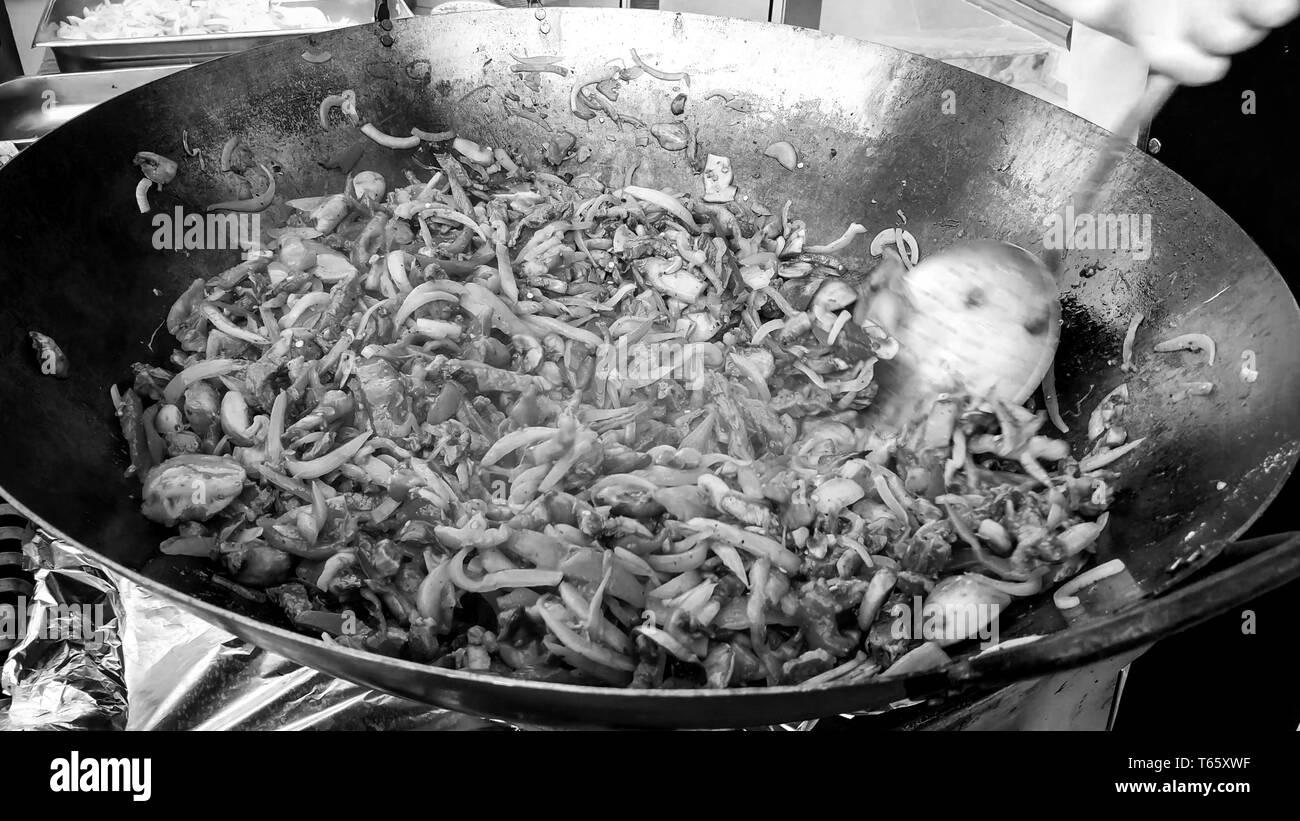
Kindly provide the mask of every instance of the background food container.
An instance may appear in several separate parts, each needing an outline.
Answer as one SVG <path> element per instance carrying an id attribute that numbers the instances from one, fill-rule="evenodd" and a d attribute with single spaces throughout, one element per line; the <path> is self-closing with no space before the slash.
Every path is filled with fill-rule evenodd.
<path id="1" fill-rule="evenodd" d="M 22 74 L 22 68 L 8 14 L 4 7 L 0 5 L 0 84 Z"/>
<path id="2" fill-rule="evenodd" d="M 33 47 L 50 47 L 61 72 L 84 71 L 133 67 L 198 63 L 273 42 L 279 39 L 327 29 L 315 28 L 199 35 L 131 38 L 110 40 L 67 40 L 58 38 L 58 25 L 71 16 L 82 16 L 85 7 L 97 5 L 102 0 L 49 0 L 37 31 Z M 374 0 L 313 0 L 287 4 L 297 8 L 310 7 L 318 9 L 334 20 L 346 18 L 357 24 L 373 20 Z M 389 2 L 393 17 L 409 16 L 410 12 L 403 5 Z"/>

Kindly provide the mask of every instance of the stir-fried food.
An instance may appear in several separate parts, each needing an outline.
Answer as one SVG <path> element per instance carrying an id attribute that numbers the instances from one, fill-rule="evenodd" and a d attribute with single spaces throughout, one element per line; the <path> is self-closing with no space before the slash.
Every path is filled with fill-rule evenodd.
<path id="1" fill-rule="evenodd" d="M 982 625 L 968 622 L 932 643 L 907 631 L 915 601 L 951 614 L 973 603 L 1001 607 L 1077 574 L 1106 523 L 1112 473 L 1082 470 L 1065 443 L 1043 434 L 1047 414 L 974 397 L 944 396 L 905 430 L 889 432 L 866 425 L 876 363 L 897 353 L 897 342 L 863 317 L 874 290 L 834 255 L 866 230 L 853 225 L 838 242 L 813 250 L 790 204 L 774 210 L 730 196 L 719 202 L 629 183 L 617 188 L 590 174 L 565 177 L 448 133 L 436 146 L 439 172 L 398 187 L 371 171 L 355 175 L 338 194 L 292 203 L 300 213 L 271 233 L 270 250 L 187 289 L 165 323 L 179 344 L 169 368 L 137 365 L 133 386 L 115 395 L 146 517 L 177 530 L 162 552 L 215 558 L 228 588 L 277 602 L 296 628 L 344 645 L 447 667 L 508 676 L 638 687 L 727 687 L 848 681 L 942 663 L 946 647 L 974 637 Z M 893 229 L 876 241 L 915 260 L 915 240 Z M 1127 395 L 1115 393 L 1097 435 L 1117 425 Z M 714 157 L 715 189 L 730 194 L 729 163 Z"/>

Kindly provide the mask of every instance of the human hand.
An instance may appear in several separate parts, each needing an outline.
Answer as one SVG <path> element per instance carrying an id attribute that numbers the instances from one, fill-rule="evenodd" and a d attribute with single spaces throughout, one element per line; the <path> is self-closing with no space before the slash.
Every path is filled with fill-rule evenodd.
<path id="1" fill-rule="evenodd" d="M 1054 6 L 1077 21 L 1128 42 L 1140 50 L 1154 72 L 1165 75 L 1185 85 L 1202 85 L 1221 79 L 1228 70 L 1231 56 L 1252 47 L 1266 37 L 1271 30 L 1284 25 L 1300 14 L 1300 0 L 1047 0 Z"/>

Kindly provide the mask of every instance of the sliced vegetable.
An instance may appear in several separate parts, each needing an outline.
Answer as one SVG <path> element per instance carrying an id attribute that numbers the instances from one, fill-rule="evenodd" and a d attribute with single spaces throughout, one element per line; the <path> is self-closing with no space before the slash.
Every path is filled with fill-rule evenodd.
<path id="1" fill-rule="evenodd" d="M 276 193 L 276 180 L 271 171 L 265 165 L 258 163 L 259 167 L 268 180 L 266 189 L 260 194 L 250 199 L 245 200 L 225 201 L 212 204 L 206 207 L 207 212 L 218 211 L 250 212 L 257 213 L 265 210 L 271 205 Z"/>
<path id="2" fill-rule="evenodd" d="M 1206 364 L 1213 366 L 1215 359 L 1215 344 L 1212 338 L 1207 335 L 1198 333 L 1180 335 L 1158 343 L 1154 346 L 1154 350 L 1159 353 L 1183 351 L 1206 354 L 1207 360 Z"/>
<path id="3" fill-rule="evenodd" d="M 788 170 L 794 171 L 798 166 L 798 152 L 792 144 L 786 141 L 779 141 L 771 144 L 765 149 L 764 155 L 775 160 Z"/>

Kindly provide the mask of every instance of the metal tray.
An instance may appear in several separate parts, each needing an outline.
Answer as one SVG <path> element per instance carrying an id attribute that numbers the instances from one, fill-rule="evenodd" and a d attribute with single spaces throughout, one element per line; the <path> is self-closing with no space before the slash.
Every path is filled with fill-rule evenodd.
<path id="1" fill-rule="evenodd" d="M 163 66 L 105 71 L 42 75 L 19 78 L 0 85 L 0 142 L 12 142 L 22 148 L 81 113 L 120 94 L 177 71 L 186 66 Z"/>
<path id="2" fill-rule="evenodd" d="M 96 5 L 102 0 L 49 0 L 33 41 L 33 48 L 47 47 L 52 50 L 60 71 L 75 72 L 162 65 L 195 64 L 280 40 L 329 29 L 316 28 L 167 37 L 147 37 L 105 40 L 69 40 L 57 38 L 58 25 L 70 16 L 81 16 L 84 7 Z M 359 24 L 373 20 L 374 0 L 312 0 L 292 4 L 317 8 L 333 19 L 346 17 Z"/>

